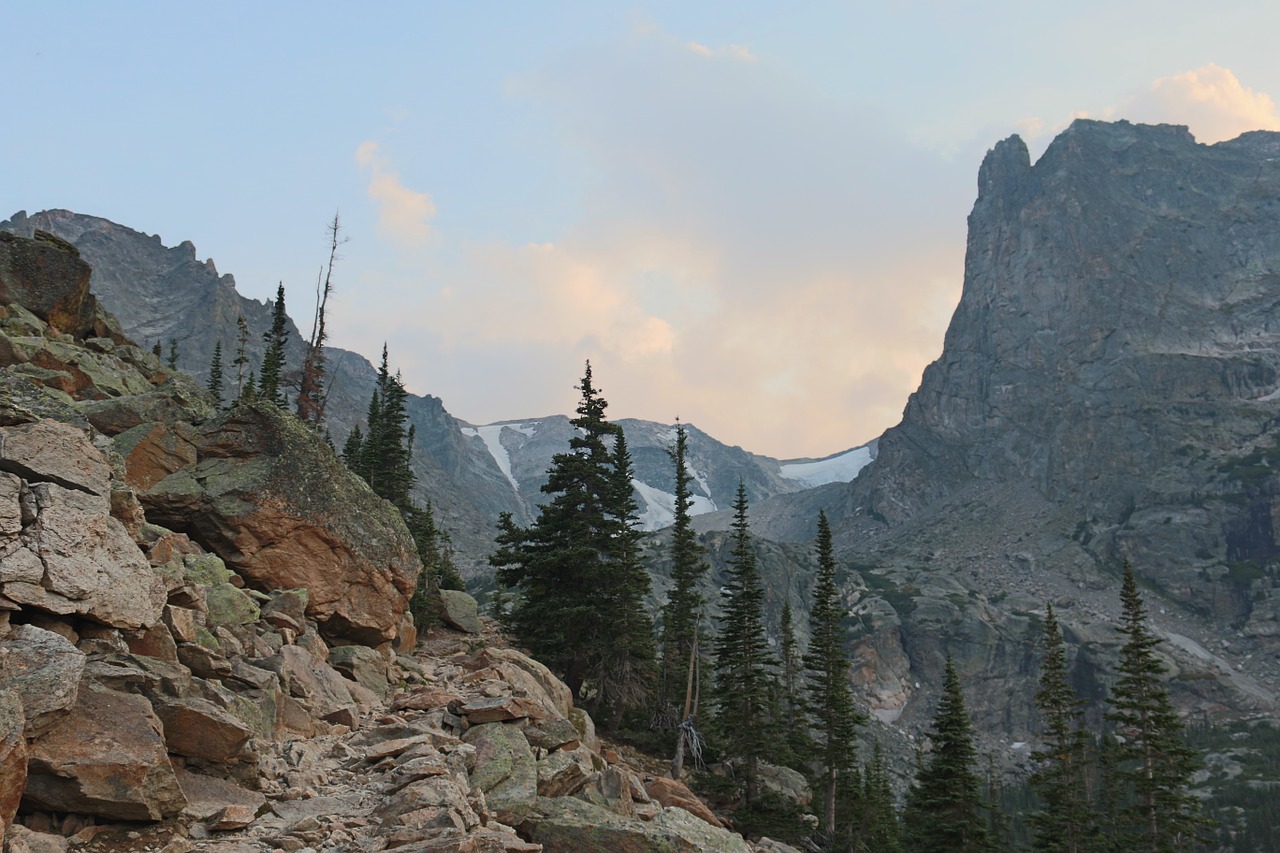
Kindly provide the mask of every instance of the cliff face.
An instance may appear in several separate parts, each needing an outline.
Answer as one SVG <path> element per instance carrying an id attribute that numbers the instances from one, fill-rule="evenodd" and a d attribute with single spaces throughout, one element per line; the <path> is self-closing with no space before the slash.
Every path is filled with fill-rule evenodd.
<path id="1" fill-rule="evenodd" d="M 1139 574 L 1175 672 L 1171 684 L 1185 711 L 1273 712 L 1279 687 L 1280 543 L 1277 539 L 1280 384 L 1280 134 L 1259 132 L 1213 146 L 1198 145 L 1184 128 L 1078 121 L 1056 139 L 1034 165 L 1018 136 L 996 144 L 982 163 L 969 229 L 963 292 L 938 360 L 927 368 L 898 425 L 881 436 L 878 457 L 852 482 L 774 499 L 759 508 L 760 531 L 780 539 L 807 540 L 819 507 L 833 517 L 842 554 L 868 588 L 852 604 L 860 635 L 855 647 L 864 697 L 882 717 L 918 724 L 947 652 L 957 659 L 980 729 L 1019 740 L 1034 730 L 1035 643 L 1044 602 L 1053 600 L 1067 626 L 1077 686 L 1096 699 L 1112 676 L 1120 565 L 1128 557 Z"/>

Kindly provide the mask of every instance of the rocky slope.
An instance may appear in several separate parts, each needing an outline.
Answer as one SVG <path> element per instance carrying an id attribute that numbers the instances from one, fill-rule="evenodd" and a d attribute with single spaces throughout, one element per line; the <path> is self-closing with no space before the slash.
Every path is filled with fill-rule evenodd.
<path id="1" fill-rule="evenodd" d="M 761 529 L 781 539 L 806 539 L 819 506 L 835 518 L 843 552 L 870 590 L 855 603 L 867 694 L 883 715 L 917 725 L 929 710 L 916 686 L 936 684 L 944 653 L 956 655 L 982 728 L 1007 742 L 1027 740 L 1033 726 L 1034 639 L 1045 600 L 1055 600 L 1070 632 L 1078 687 L 1096 697 L 1109 677 L 1120 563 L 1129 558 L 1142 579 L 1176 673 L 1171 684 L 1188 713 L 1275 713 L 1280 677 L 1276 664 L 1280 640 L 1280 544 L 1275 533 L 1280 385 L 1280 134 L 1258 132 L 1212 146 L 1197 145 L 1185 128 L 1077 121 L 1032 166 L 1024 142 L 1013 136 L 990 150 L 979 173 L 979 194 L 970 217 L 964 289 L 939 359 L 928 367 L 899 424 L 880 439 L 878 457 L 852 485 L 828 486 L 760 507 Z"/>
<path id="2" fill-rule="evenodd" d="M 459 632 L 440 628 L 421 646 L 405 606 L 422 568 L 399 514 L 345 469 L 319 437 L 267 404 L 216 412 L 200 389 L 124 336 L 88 293 L 89 269 L 69 244 L 40 232 L 33 241 L 0 233 L 0 833 L 13 853 L 52 851 L 374 851 L 703 850 L 790 849 L 753 846 L 728 830 L 683 785 L 646 776 L 598 743 L 591 720 L 543 666 L 481 632 L 474 601 L 462 593 L 442 593 L 440 616 Z"/>

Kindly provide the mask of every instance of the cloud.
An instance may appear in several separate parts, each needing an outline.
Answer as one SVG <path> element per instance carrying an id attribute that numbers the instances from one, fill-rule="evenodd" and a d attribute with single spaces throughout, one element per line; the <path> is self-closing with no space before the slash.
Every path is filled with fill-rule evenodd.
<path id="1" fill-rule="evenodd" d="M 412 386 L 417 376 L 459 416 L 475 423 L 547 413 L 552 398 L 563 412 L 573 407 L 572 385 L 589 357 L 615 417 L 681 418 L 732 444 L 779 456 L 822 455 L 863 443 L 896 423 L 926 364 L 937 355 L 963 276 L 964 224 L 976 169 L 954 170 L 938 156 L 914 149 L 854 105 L 839 106 L 761 63 L 711 62 L 675 39 L 638 32 L 625 45 L 569 55 L 521 83 L 520 92 L 547 116 L 560 142 L 592 177 L 578 217 L 546 243 L 486 239 L 444 246 L 417 275 L 418 282 L 378 319 Z M 415 317 L 397 331 L 385 327 Z"/>
<path id="2" fill-rule="evenodd" d="M 690 51 L 700 56 L 711 58 L 729 58 L 747 62 L 754 62 L 759 59 L 747 46 L 735 44 L 714 48 L 698 42 L 690 40 L 683 45 Z"/>
<path id="3" fill-rule="evenodd" d="M 398 174 L 390 168 L 388 159 L 381 152 L 379 144 L 371 139 L 359 145 L 354 155 L 360 169 L 369 171 L 368 197 L 379 207 L 378 228 L 404 248 L 420 247 L 432 237 L 431 221 L 438 212 L 430 194 L 414 191 L 402 185 Z"/>
<path id="4" fill-rule="evenodd" d="M 1050 122 L 1038 117 L 1029 117 L 1017 123 L 1017 128 L 1029 144 L 1041 148 L 1078 117 L 1105 120 L 1125 119 L 1141 123 L 1186 125 L 1200 143 L 1210 144 L 1234 138 L 1245 132 L 1255 130 L 1280 130 L 1280 112 L 1270 95 L 1245 87 L 1230 69 L 1211 63 L 1196 69 L 1159 78 L 1146 89 L 1131 95 L 1119 103 L 1096 111 L 1076 110 L 1063 120 Z"/>
<path id="5" fill-rule="evenodd" d="M 1280 115 L 1272 98 L 1265 93 L 1245 87 L 1230 69 L 1211 63 L 1197 69 L 1161 78 L 1154 82 L 1149 91 L 1136 96 L 1126 105 L 1124 112 L 1139 121 L 1160 121 L 1188 125 L 1199 142 L 1212 143 L 1234 138 L 1244 132 L 1252 130 L 1280 130 Z"/>

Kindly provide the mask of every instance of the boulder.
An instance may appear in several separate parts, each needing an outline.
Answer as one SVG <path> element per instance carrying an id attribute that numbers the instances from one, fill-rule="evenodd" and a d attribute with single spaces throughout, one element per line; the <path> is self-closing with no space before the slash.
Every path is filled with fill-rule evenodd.
<path id="1" fill-rule="evenodd" d="M 301 699 L 318 718 L 329 719 L 336 714 L 351 717 L 358 717 L 356 706 L 345 679 L 335 670 L 316 658 L 299 646 L 283 646 L 279 653 L 258 663 L 259 667 L 276 673 L 284 690 L 290 695 Z"/>
<path id="2" fill-rule="evenodd" d="M 439 591 L 439 617 L 446 626 L 472 634 L 479 634 L 483 631 L 479 619 L 477 602 L 473 597 L 462 591 L 443 589 Z"/>
<path id="3" fill-rule="evenodd" d="M 575 750 L 581 742 L 581 735 L 570 720 L 556 718 L 532 720 L 525 727 L 525 734 L 531 746 L 550 752 L 560 749 Z"/>
<path id="4" fill-rule="evenodd" d="M 197 430 L 194 440 L 199 461 L 161 480 L 140 496 L 149 519 L 188 535 L 208 550 L 219 554 L 251 586 L 265 590 L 307 588 L 307 616 L 319 622 L 325 634 L 372 646 L 393 639 L 421 569 L 414 544 L 397 509 L 376 496 L 312 431 L 270 404 L 239 406 Z"/>
<path id="5" fill-rule="evenodd" d="M 163 819 L 179 813 L 186 804 L 167 754 L 160 724 L 146 698 L 117 692 L 88 683 L 81 686 L 75 706 L 69 715 L 29 746 L 28 779 L 23 798 L 23 809 L 90 814 L 114 820 L 138 821 Z"/>
<path id="6" fill-rule="evenodd" d="M 34 239 L 22 238 L 7 232 L 0 232 L 0 305 L 19 304 L 61 331 L 80 337 L 93 333 L 97 302 L 89 291 L 91 269 L 72 245 L 43 231 L 37 231 Z"/>
<path id="7" fill-rule="evenodd" d="M 111 468 L 104 456 L 92 443 L 84 431 L 68 424 L 46 419 L 32 423 L 0 428 L 0 469 L 14 473 L 31 482 L 51 482 L 68 489 L 78 490 L 102 497 L 108 495 L 110 488 Z"/>
<path id="8" fill-rule="evenodd" d="M 266 806 L 266 796 L 256 791 L 251 791 L 221 779 L 193 773 L 181 768 L 176 768 L 175 775 L 187 803 L 182 814 L 201 820 L 211 819 L 231 805 L 255 815 Z"/>
<path id="9" fill-rule="evenodd" d="M 719 851 L 727 853 L 751 853 L 751 848 L 741 836 L 711 826 L 680 809 L 663 810 L 654 820 L 647 822 L 617 814 L 607 809 L 573 798 L 539 798 L 533 811 L 520 827 L 524 836 L 558 853 L 696 853 Z"/>
<path id="10" fill-rule="evenodd" d="M 546 666 L 514 649 L 488 647 L 479 651 L 465 665 L 468 669 L 477 670 L 487 667 L 492 668 L 500 679 L 508 683 L 513 694 L 533 700 L 547 711 L 545 716 L 572 719 L 573 698 L 569 688 L 549 671 Z"/>
<path id="11" fill-rule="evenodd" d="M 44 567 L 40 581 L 16 579 L 6 567 L 3 594 L 19 604 L 59 615 L 81 615 L 106 625 L 132 630 L 155 624 L 163 608 L 166 594 L 164 581 L 153 570 L 122 524 L 110 515 L 109 498 L 78 488 L 68 488 L 52 482 L 38 482 L 29 486 L 35 518 L 15 541 L 0 541 L 0 553 L 6 554 L 4 561 L 19 567 L 33 563 L 32 556 Z"/>
<path id="12" fill-rule="evenodd" d="M 222 763 L 234 761 L 239 757 L 252 734 L 250 728 L 236 716 L 206 700 L 194 697 L 172 699 L 160 704 L 154 709 L 163 726 L 165 744 L 170 752 Z"/>
<path id="13" fill-rule="evenodd" d="M 516 825 L 530 812 L 537 797 L 538 776 L 533 752 L 519 727 L 500 723 L 488 723 L 468 728 L 462 740 L 476 748 L 475 764 L 470 776 L 472 785 L 482 790 L 490 812 L 502 823 Z"/>
<path id="14" fill-rule="evenodd" d="M 478 828 L 481 823 L 480 817 L 472 806 L 465 785 L 454 777 L 441 775 L 423 778 L 404 786 L 383 801 L 374 813 L 380 823 L 379 833 L 389 837 L 387 842 L 394 848 L 438 837 L 445 834 L 456 836 Z"/>
<path id="15" fill-rule="evenodd" d="M 585 747 L 572 750 L 559 750 L 548 755 L 537 762 L 537 794 L 541 797 L 561 797 L 574 795 L 586 785 L 595 769 L 591 754 Z"/>
<path id="16" fill-rule="evenodd" d="M 69 641 L 60 635 L 31 625 L 18 626 L 11 639 L 0 644 L 0 684 L 17 694 L 22 704 L 28 738 L 36 737 L 47 730 L 68 713 L 75 704 L 86 659 L 84 654 Z"/>
<path id="17" fill-rule="evenodd" d="M 645 790 L 651 799 L 666 808 L 677 808 L 682 809 L 713 826 L 722 827 L 722 823 L 700 799 L 682 782 L 663 777 L 655 777 L 645 780 Z"/>
<path id="18" fill-rule="evenodd" d="M 20 824 L 11 826 L 5 839 L 5 849 L 10 853 L 67 853 L 71 842 L 62 835 L 48 832 L 34 831 Z"/>
<path id="19" fill-rule="evenodd" d="M 0 838 L 6 828 L 11 825 L 21 800 L 27 777 L 27 750 L 24 732 L 24 720 L 22 699 L 13 689 L 0 689 Z"/>
<path id="20" fill-rule="evenodd" d="M 125 479 L 129 485 L 142 490 L 147 489 L 167 476 L 197 461 L 197 452 L 193 442 L 194 430 L 189 424 L 179 422 L 171 424 L 151 423 L 141 424 L 115 436 L 113 442 L 115 449 L 123 456 L 125 464 Z"/>
<path id="21" fill-rule="evenodd" d="M 387 662 L 379 653 L 369 647 L 357 645 L 348 645 L 331 647 L 327 663 L 346 677 L 381 697 L 385 697 L 390 691 L 391 685 L 387 675 Z"/>

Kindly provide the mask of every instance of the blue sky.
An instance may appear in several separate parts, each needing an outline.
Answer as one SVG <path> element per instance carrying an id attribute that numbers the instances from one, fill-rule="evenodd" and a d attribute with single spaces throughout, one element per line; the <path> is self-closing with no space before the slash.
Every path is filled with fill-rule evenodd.
<path id="1" fill-rule="evenodd" d="M 189 239 L 253 298 L 268 298 L 283 279 L 294 316 L 302 319 L 324 252 L 324 224 L 338 209 L 347 234 L 331 314 L 332 343 L 374 355 L 386 340 L 412 391 L 439 395 L 453 414 L 476 423 L 570 411 L 584 358 L 591 358 L 613 415 L 691 422 L 727 442 L 777 456 L 823 455 L 863 442 L 895 423 L 926 362 L 936 357 L 962 281 L 965 223 L 983 153 L 999 139 L 1020 132 L 1037 155 L 1074 116 L 1188 124 L 1203 143 L 1255 128 L 1280 129 L 1280 53 L 1273 48 L 1280 13 L 1261 3 L 888 3 L 26 3 L 0 0 L 0 55 L 6 56 L 5 120 L 0 139 L 0 215 L 58 207 L 101 216 L 176 243 Z"/>

